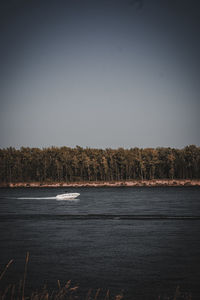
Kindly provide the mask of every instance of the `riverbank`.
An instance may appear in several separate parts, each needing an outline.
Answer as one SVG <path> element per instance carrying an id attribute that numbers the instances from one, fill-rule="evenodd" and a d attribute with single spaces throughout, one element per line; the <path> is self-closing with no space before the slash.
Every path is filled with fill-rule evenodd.
<path id="1" fill-rule="evenodd" d="M 14 182 L 8 183 L 0 183 L 0 187 L 7 187 L 11 188 L 24 187 L 49 187 L 47 188 L 54 187 L 107 187 L 142 187 L 147 186 L 145 187 L 166 186 L 200 186 L 200 180 L 180 179 L 171 180 L 165 179 L 154 179 L 152 180 L 137 180 L 117 181 L 113 181 L 109 182 L 103 181 L 93 182 L 95 181 L 85 182 L 58 182 L 60 183 L 54 182 L 49 183 L 45 182 L 24 182 L 12 183 Z"/>

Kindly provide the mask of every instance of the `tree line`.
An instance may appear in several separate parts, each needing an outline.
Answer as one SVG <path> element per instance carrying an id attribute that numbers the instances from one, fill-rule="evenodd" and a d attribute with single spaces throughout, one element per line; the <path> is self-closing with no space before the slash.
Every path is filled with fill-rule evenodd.
<path id="1" fill-rule="evenodd" d="M 69 182 L 92 181 L 118 181 L 122 180 L 178 179 L 200 179 L 200 148 L 194 145 L 190 145 L 182 149 L 165 148 L 161 147 L 156 149 L 150 148 L 141 149 L 137 148 L 126 149 L 122 148 L 114 149 L 106 149 L 84 148 L 76 145 L 76 148 L 64 147 L 53 147 L 41 149 L 37 148 L 24 148 L 16 149 L 12 147 L 5 149 L 0 149 L 0 182 L 6 183 L 11 182 Z"/>

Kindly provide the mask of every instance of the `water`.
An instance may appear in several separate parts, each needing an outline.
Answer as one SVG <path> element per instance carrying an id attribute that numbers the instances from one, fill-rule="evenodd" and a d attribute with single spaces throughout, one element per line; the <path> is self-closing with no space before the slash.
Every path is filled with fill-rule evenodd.
<path id="1" fill-rule="evenodd" d="M 83 294 L 90 288 L 97 288 L 110 289 L 112 293 L 117 293 L 123 290 L 126 298 L 135 299 L 156 299 L 159 295 L 172 297 L 178 284 L 183 291 L 192 293 L 194 299 L 199 299 L 200 291 L 199 283 L 200 273 L 200 241 L 199 237 L 200 221 L 200 187 L 166 187 L 144 188 L 120 187 L 116 188 L 71 188 L 68 192 L 77 192 L 81 194 L 78 199 L 71 201 L 56 201 L 55 196 L 65 192 L 66 188 L 38 188 L 0 189 L 0 266 L 1 270 L 12 257 L 14 261 L 5 275 L 2 285 L 19 281 L 23 276 L 24 263 L 26 252 L 30 251 L 30 259 L 28 267 L 28 277 L 26 291 L 42 287 L 46 282 L 49 287 L 55 287 L 58 279 L 64 284 L 70 278 L 74 284 L 79 283 Z"/>

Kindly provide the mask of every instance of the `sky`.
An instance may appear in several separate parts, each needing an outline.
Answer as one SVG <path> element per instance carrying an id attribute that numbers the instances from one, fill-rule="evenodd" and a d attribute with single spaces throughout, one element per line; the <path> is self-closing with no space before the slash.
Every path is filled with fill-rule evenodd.
<path id="1" fill-rule="evenodd" d="M 95 148 L 168 147 L 182 148 L 191 144 L 200 145 L 200 98 L 200 4 L 198 0 L 68 0 L 1 0 L 0 6 L 0 148 L 15 147 L 41 147 L 62 146 L 75 147 L 76 145 Z"/>

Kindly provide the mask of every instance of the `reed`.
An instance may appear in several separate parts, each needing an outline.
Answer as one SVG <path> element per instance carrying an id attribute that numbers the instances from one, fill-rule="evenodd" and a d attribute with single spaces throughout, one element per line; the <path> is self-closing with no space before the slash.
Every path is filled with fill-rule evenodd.
<path id="1" fill-rule="evenodd" d="M 11 264 L 12 264 L 13 260 L 14 259 L 10 260 L 4 269 L 0 276 L 0 281 L 1 281 L 4 275 Z"/>
<path id="2" fill-rule="evenodd" d="M 26 257 L 25 263 L 24 276 L 23 280 L 22 293 L 22 300 L 24 300 L 25 285 L 27 273 L 27 269 L 29 258 L 29 252 L 27 252 Z"/>
<path id="3" fill-rule="evenodd" d="M 122 292 L 116 295 L 111 295 L 111 294 L 109 289 L 105 291 L 99 287 L 97 290 L 89 289 L 85 297 L 79 293 L 79 285 L 73 285 L 70 279 L 62 286 L 60 280 L 57 280 L 57 289 L 53 290 L 48 288 L 45 284 L 42 289 L 33 291 L 29 294 L 25 293 L 25 287 L 27 276 L 27 271 L 29 259 L 29 252 L 27 252 L 25 262 L 24 272 L 23 276 L 23 280 L 19 281 L 18 285 L 14 284 L 10 284 L 3 289 L 2 289 L 0 285 L 0 300 L 122 300 L 122 299 L 126 300 Z M 185 294 L 181 293 L 179 285 L 177 287 L 174 296 L 168 297 L 163 297 L 159 296 L 154 300 L 192 300 L 192 296 L 189 294 Z M 12 264 L 13 260 L 10 260 L 2 272 L 0 276 L 0 280 L 3 278 L 10 265 Z M 135 299 L 134 294 L 132 299 Z"/>

